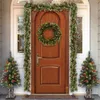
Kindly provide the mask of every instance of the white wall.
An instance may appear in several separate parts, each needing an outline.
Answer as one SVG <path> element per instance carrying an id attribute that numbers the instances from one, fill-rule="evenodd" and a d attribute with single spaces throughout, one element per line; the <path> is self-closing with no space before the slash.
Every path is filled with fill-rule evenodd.
<path id="1" fill-rule="evenodd" d="M 19 53 L 18 51 L 17 44 L 17 40 L 18 30 L 17 32 L 18 28 L 18 25 L 17 27 L 18 23 L 17 24 L 18 20 L 17 21 L 18 17 L 19 17 L 23 16 L 24 12 L 24 10 L 22 6 L 18 7 L 20 6 L 15 6 L 11 8 L 12 12 L 11 10 L 11 28 L 12 26 L 11 31 L 11 42 L 10 40 L 11 46 L 11 51 L 13 56 L 17 62 L 19 71 L 20 72 L 21 82 L 21 86 L 16 88 L 15 89 L 15 93 L 18 94 L 29 94 L 29 92 L 25 92 L 24 89 L 24 65 L 23 67 L 24 63 L 24 53 Z"/>
<path id="2" fill-rule="evenodd" d="M 90 37 L 91 39 L 90 42 L 91 40 L 90 49 L 92 57 L 94 60 L 98 71 L 100 71 L 98 64 L 99 63 L 98 58 L 98 1 L 96 0 L 89 0 L 90 2 L 90 9 L 91 7 L 90 12 L 90 20 L 91 18 L 90 25 L 90 34 L 91 32 Z M 99 90 L 99 87 L 95 87 L 93 90 L 94 95 L 95 94 L 98 94 Z"/>

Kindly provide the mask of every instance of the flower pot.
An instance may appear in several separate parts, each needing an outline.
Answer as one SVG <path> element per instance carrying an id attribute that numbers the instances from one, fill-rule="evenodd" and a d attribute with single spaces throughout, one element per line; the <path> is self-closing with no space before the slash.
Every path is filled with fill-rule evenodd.
<path id="1" fill-rule="evenodd" d="M 94 100 L 92 97 L 92 88 L 90 88 L 86 87 L 86 95 L 84 96 L 85 100 Z"/>
<path id="2" fill-rule="evenodd" d="M 16 97 L 14 93 L 14 88 L 12 87 L 13 88 L 8 88 L 8 96 L 7 94 L 6 99 L 14 99 Z"/>

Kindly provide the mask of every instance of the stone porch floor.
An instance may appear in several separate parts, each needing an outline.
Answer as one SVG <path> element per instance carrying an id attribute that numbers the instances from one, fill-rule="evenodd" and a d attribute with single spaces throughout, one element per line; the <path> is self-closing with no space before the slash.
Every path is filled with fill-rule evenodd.
<path id="1" fill-rule="evenodd" d="M 18 96 L 14 99 L 9 99 L 10 100 L 22 100 L 23 96 Z M 93 95 L 94 99 L 95 100 L 100 100 L 100 97 L 97 95 Z M 0 100 L 6 100 L 8 100 L 6 99 L 5 99 L 5 95 L 0 95 Z M 78 98 L 78 100 L 85 100 L 83 96 L 77 96 Z M 54 100 L 63 100 L 61 99 L 53 99 Z M 41 100 L 39 99 L 33 99 L 36 100 Z M 41 99 L 42 100 L 47 100 L 47 99 Z M 29 100 L 33 100 L 31 99 L 26 99 Z M 52 99 L 48 99 L 49 100 L 53 100 Z M 66 100 L 66 99 L 62 99 L 64 100 Z"/>

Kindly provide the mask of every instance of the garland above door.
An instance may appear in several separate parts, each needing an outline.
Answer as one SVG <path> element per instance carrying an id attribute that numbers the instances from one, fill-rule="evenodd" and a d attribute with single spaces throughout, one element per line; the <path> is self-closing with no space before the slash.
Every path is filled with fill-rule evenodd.
<path id="1" fill-rule="evenodd" d="M 77 25 L 76 21 L 77 13 L 77 7 L 75 3 L 68 3 L 64 2 L 64 3 L 58 5 L 56 4 L 51 4 L 53 5 L 47 4 L 40 4 L 35 5 L 31 3 L 26 3 L 24 7 L 24 19 L 25 35 L 25 41 L 24 56 L 25 54 L 24 63 L 25 76 L 24 74 L 25 81 L 24 84 L 24 90 L 26 91 L 30 91 L 30 64 L 31 66 L 30 61 L 31 63 L 30 59 L 31 61 L 30 57 L 31 59 L 30 55 L 31 57 L 30 43 L 31 27 L 31 20 L 30 18 L 32 10 L 37 11 L 56 11 L 69 10 L 70 12 L 70 88 L 72 92 L 76 91 L 77 89 L 77 79 L 76 64 L 77 48 Z"/>

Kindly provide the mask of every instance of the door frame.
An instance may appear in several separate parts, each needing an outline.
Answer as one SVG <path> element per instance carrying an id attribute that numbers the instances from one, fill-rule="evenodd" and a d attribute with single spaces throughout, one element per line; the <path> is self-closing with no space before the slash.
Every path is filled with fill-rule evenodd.
<path id="1" fill-rule="evenodd" d="M 33 30 L 34 30 L 34 24 L 33 23 L 36 16 L 40 11 L 32 11 L 31 14 L 31 23 L 32 21 L 31 25 L 32 29 L 31 30 L 31 52 L 32 50 L 31 55 L 31 60 L 32 58 L 31 63 L 31 94 L 36 94 L 35 90 L 36 88 L 36 83 L 35 85 L 36 76 L 35 78 L 36 73 L 35 69 L 36 71 L 35 65 L 36 67 L 36 55 L 33 55 L 37 52 L 35 50 L 36 46 L 34 45 L 35 43 L 35 35 L 33 34 L 35 34 Z M 65 59 L 66 59 L 65 62 L 68 61 L 68 63 L 65 63 L 66 67 L 65 65 L 66 72 L 65 73 L 65 78 L 66 80 L 65 83 L 66 81 L 65 85 L 65 89 L 66 93 L 64 94 L 69 94 L 69 87 L 70 89 L 69 85 L 69 49 L 67 50 L 66 46 L 67 47 L 66 45 L 65 50 L 66 48 L 65 56 L 66 54 Z M 70 11 L 65 10 L 63 11 L 62 12 L 67 15 L 66 13 Z M 68 28 L 68 41 L 69 39 L 69 26 Z M 66 42 L 65 40 L 67 46 L 67 41 L 69 45 L 69 40 L 68 42 L 66 38 Z M 69 22 L 69 15 L 68 17 L 68 24 Z M 67 81 L 67 77 L 68 75 L 68 79 Z M 66 30 L 67 32 L 67 27 Z M 67 53 L 68 52 L 68 55 Z"/>
<path id="2" fill-rule="evenodd" d="M 17 28 L 17 20 L 16 22 L 13 20 L 16 20 L 16 16 L 19 16 L 19 15 L 23 16 L 24 12 L 24 3 L 23 5 L 20 1 L 18 4 L 17 0 L 12 0 L 11 5 L 9 5 L 11 13 L 9 14 L 11 15 L 9 19 L 11 19 L 11 25 L 10 23 L 11 29 L 10 27 L 11 31 L 10 36 L 11 36 L 10 47 L 11 53 L 12 51 L 12 56 L 14 57 L 18 64 L 18 68 L 20 72 L 21 80 L 22 85 L 18 88 L 17 89 L 16 87 L 14 92 L 17 94 L 30 94 L 31 92 L 32 91 L 28 92 L 24 91 L 23 86 L 24 88 L 24 83 L 23 85 L 24 79 L 24 73 L 23 75 L 24 70 L 23 65 L 24 61 L 23 63 L 24 59 L 24 53 L 20 53 L 16 52 L 17 48 L 16 50 L 17 44 L 16 46 L 17 38 L 17 34 L 16 36 L 17 31 L 16 26 Z M 90 5 L 89 2 L 87 2 L 82 4 L 77 4 L 78 10 L 79 10 L 77 14 L 78 14 L 79 18 L 81 13 L 83 14 L 85 13 L 82 13 L 84 9 L 86 12 L 86 13 L 83 17 L 87 18 L 86 19 L 86 20 L 87 21 L 83 20 L 83 24 L 86 26 L 87 25 L 89 26 L 85 28 L 84 26 L 83 29 L 83 39 L 82 41 L 84 45 L 84 41 L 84 40 L 88 39 L 87 42 L 88 40 L 89 45 L 86 47 L 88 47 L 90 48 L 88 50 L 88 48 L 86 49 L 87 48 L 84 49 L 84 46 L 82 48 L 86 51 L 84 51 L 82 54 L 78 54 L 77 58 L 77 62 L 80 62 L 77 65 L 77 70 L 78 74 L 79 74 L 81 62 L 84 60 L 87 55 L 87 51 L 91 50 L 90 49 L 91 46 L 92 47 L 93 47 L 94 43 L 92 43 L 93 41 L 90 41 L 94 35 L 97 37 L 97 34 L 94 34 L 94 32 L 92 28 L 92 31 L 90 32 L 91 26 L 90 28 L 90 22 L 93 18 L 93 16 L 90 21 Z M 83 89 L 79 88 L 77 92 L 78 93 L 82 92 L 80 93 L 84 94 L 84 93 Z M 94 48 L 92 48 L 91 49 L 94 53 L 95 51 Z M 97 54 L 93 53 L 95 54 L 92 56 L 96 57 Z M 87 33 L 89 35 L 89 39 L 87 37 Z M 72 94 L 71 91 L 68 92 L 71 94 Z M 95 17 L 96 15 L 93 14 L 93 11 L 92 13 Z M 95 42 L 95 44 L 98 43 L 94 41 Z M 90 43 L 91 44 L 93 45 L 90 46 Z M 92 2 L 92 1 L 90 2 L 91 4 Z M 94 23 L 93 25 L 95 26 Z M 31 67 L 31 62 L 30 65 Z M 30 77 L 31 79 L 31 74 Z M 70 84 L 70 79 L 69 82 Z M 83 0 L 85 1 L 87 0 Z M 5 27 L 7 27 L 6 25 Z M 90 34 L 91 33 L 91 37 Z M 68 88 L 70 89 L 70 87 Z M 19 91 L 20 89 L 20 93 Z M 17 15 L 16 14 L 17 12 Z"/>

